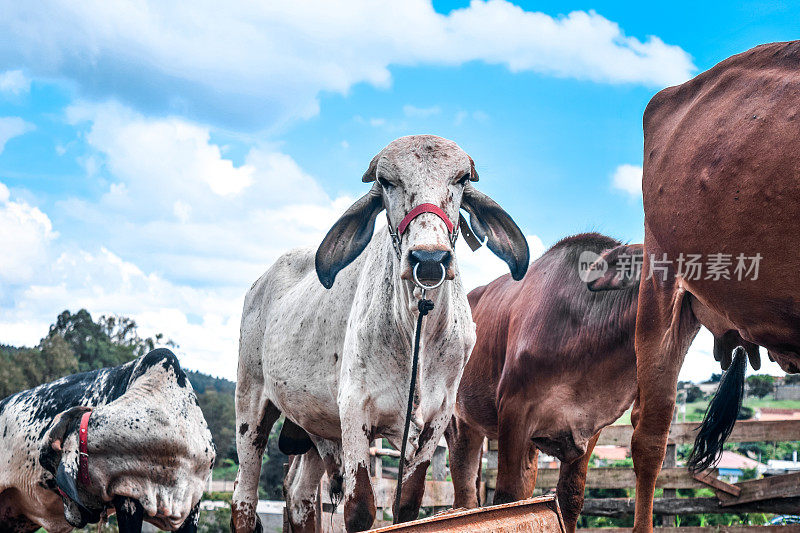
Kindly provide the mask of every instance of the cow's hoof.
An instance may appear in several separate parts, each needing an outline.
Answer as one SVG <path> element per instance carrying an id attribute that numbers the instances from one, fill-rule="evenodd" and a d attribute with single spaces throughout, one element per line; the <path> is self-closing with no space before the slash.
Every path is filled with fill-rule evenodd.
<path id="1" fill-rule="evenodd" d="M 402 523 L 418 519 L 419 513 L 419 508 L 415 506 L 401 506 L 399 511 L 397 514 L 398 517 L 397 522 Z"/>
<path id="2" fill-rule="evenodd" d="M 360 502 L 346 502 L 344 513 L 346 529 L 348 533 L 370 530 L 375 518 L 375 509 L 370 506 L 367 502 L 362 501 Z"/>
<path id="3" fill-rule="evenodd" d="M 510 494 L 502 491 L 496 491 L 494 497 L 492 504 L 497 505 L 508 503 L 512 503 L 518 500 Z"/>

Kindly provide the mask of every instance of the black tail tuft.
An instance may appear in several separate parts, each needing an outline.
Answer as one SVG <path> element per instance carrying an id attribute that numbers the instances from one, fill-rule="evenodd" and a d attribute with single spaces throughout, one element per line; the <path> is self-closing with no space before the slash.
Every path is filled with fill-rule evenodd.
<path id="1" fill-rule="evenodd" d="M 722 454 L 724 442 L 733 430 L 744 396 L 745 373 L 747 365 L 747 353 L 743 347 L 739 346 L 735 348 L 732 363 L 723 376 L 716 392 L 706 411 L 687 464 L 690 471 L 697 472 L 707 469 L 716 464 Z"/>

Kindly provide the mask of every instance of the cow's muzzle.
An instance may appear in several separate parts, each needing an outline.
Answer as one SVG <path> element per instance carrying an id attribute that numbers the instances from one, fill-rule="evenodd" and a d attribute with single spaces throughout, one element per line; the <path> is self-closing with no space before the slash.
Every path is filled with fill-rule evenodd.
<path id="1" fill-rule="evenodd" d="M 446 279 L 452 258 L 451 252 L 446 250 L 437 250 L 433 251 L 425 250 L 413 250 L 409 252 L 409 263 L 411 267 L 413 279 L 415 283 L 422 288 L 431 289 L 438 287 Z"/>

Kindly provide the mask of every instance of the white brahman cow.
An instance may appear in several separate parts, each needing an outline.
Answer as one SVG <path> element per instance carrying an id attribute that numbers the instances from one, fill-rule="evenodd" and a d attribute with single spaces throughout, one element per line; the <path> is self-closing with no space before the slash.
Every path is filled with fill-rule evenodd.
<path id="1" fill-rule="evenodd" d="M 401 508 L 392 510 L 401 521 L 416 519 L 421 502 L 426 468 L 450 420 L 461 374 L 475 342 L 475 327 L 453 253 L 461 209 L 468 211 L 475 235 L 487 238 L 489 248 L 507 263 L 515 280 L 524 277 L 530 257 L 525 237 L 506 212 L 471 185 L 478 177 L 471 158 L 452 141 L 427 135 L 398 138 L 375 156 L 361 181 L 374 183 L 370 191 L 353 204 L 333 226 L 317 251 L 302 248 L 283 255 L 251 288 L 244 299 L 236 396 L 237 444 L 240 463 L 233 499 L 232 529 L 238 533 L 262 530 L 255 511 L 261 461 L 270 428 L 282 412 L 286 417 L 281 438 L 281 449 L 292 454 L 305 453 L 293 461 L 285 486 L 292 531 L 313 531 L 316 518 L 314 508 L 318 482 L 327 468 L 334 489 L 344 487 L 344 517 L 347 531 L 367 530 L 374 521 L 376 508 L 368 471 L 370 441 L 385 436 L 398 450 L 401 446 L 412 361 L 412 344 L 421 291 L 411 280 L 415 268 L 420 282 L 433 285 L 444 275 L 448 281 L 426 295 L 436 304 L 423 326 L 417 388 L 406 461 Z M 389 225 L 373 236 L 376 216 L 385 208 Z"/>

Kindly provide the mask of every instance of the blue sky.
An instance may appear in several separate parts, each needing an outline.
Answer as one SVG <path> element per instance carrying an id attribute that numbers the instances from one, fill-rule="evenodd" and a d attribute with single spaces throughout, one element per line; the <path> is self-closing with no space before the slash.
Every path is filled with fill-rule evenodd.
<path id="1" fill-rule="evenodd" d="M 0 343 L 35 344 L 61 309 L 86 307 L 95 314 L 118 313 L 135 317 L 147 333 L 162 332 L 178 342 L 184 366 L 234 378 L 239 315 L 244 291 L 283 250 L 317 244 L 332 220 L 366 189 L 359 179 L 372 156 L 394 138 L 412 133 L 432 133 L 453 139 L 472 155 L 481 176 L 480 186 L 514 216 L 538 252 L 567 234 L 596 229 L 625 241 L 641 241 L 643 216 L 640 197 L 641 116 L 646 103 L 660 88 L 681 82 L 721 60 L 761 43 L 797 38 L 800 6 L 779 2 L 634 4 L 573 2 L 428 2 L 417 0 L 401 3 L 347 2 L 340 5 L 297 3 L 284 5 L 196 2 L 187 8 L 147 2 L 3 3 L 0 50 L 0 291 Z M 503 264 L 484 251 L 473 256 L 459 249 L 459 261 L 468 284 L 485 283 L 503 272 Z M 683 377 L 702 380 L 715 369 L 708 334 L 702 333 L 688 358 Z"/>

